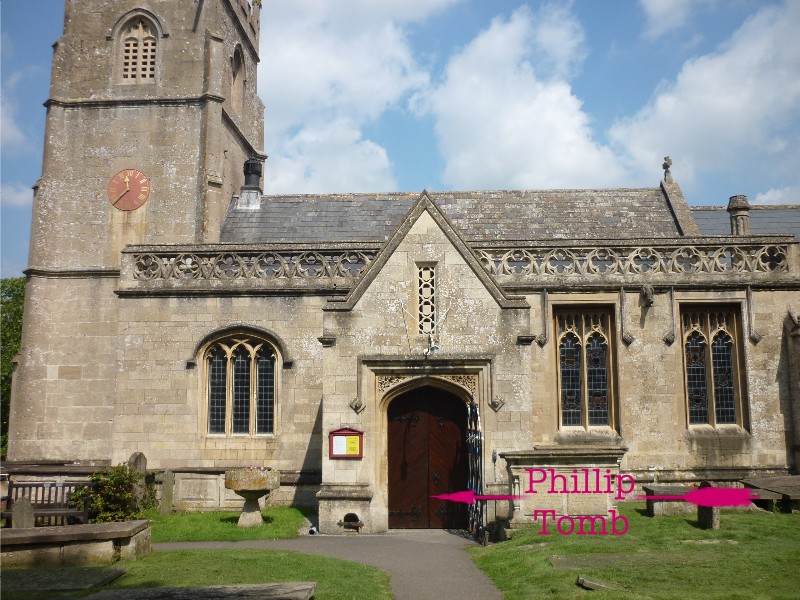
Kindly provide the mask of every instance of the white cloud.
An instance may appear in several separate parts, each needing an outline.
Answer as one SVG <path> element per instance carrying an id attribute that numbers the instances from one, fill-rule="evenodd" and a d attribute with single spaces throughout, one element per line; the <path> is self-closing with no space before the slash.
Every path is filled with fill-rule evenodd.
<path id="1" fill-rule="evenodd" d="M 645 36 L 651 39 L 657 38 L 669 31 L 680 28 L 688 22 L 693 12 L 700 0 L 638 0 L 645 14 L 646 22 Z"/>
<path id="2" fill-rule="evenodd" d="M 10 153 L 31 154 L 35 152 L 37 147 L 32 141 L 24 126 L 19 118 L 19 103 L 16 99 L 16 92 L 19 86 L 24 84 L 32 79 L 40 76 L 40 70 L 38 65 L 21 71 L 13 71 L 3 79 L 0 96 L 0 144 L 3 152 Z M 3 40 L 3 49 L 5 52 L 6 40 Z"/>
<path id="3" fill-rule="evenodd" d="M 524 7 L 515 11 L 508 20 L 498 18 L 448 63 L 443 83 L 430 92 L 426 103 L 436 120 L 436 131 L 441 151 L 446 161 L 445 180 L 449 185 L 462 188 L 485 187 L 575 187 L 621 184 L 625 179 L 611 151 L 593 141 L 590 119 L 582 109 L 581 101 L 572 94 L 570 86 L 562 77 L 580 63 L 583 53 L 583 34 L 579 23 L 563 8 L 546 8 L 544 12 L 535 13 Z M 549 43 L 558 39 L 565 41 L 556 49 Z"/>
<path id="4" fill-rule="evenodd" d="M 0 201 L 4 207 L 23 207 L 30 206 L 33 201 L 33 192 L 32 187 L 13 182 L 9 184 L 3 184 L 0 187 Z"/>
<path id="5" fill-rule="evenodd" d="M 271 158 L 267 164 L 266 177 L 270 183 L 268 192 L 307 193 L 324 191 L 328 193 L 362 191 L 368 192 L 395 191 L 397 184 L 392 173 L 390 161 L 384 148 L 371 141 L 362 139 L 359 129 L 341 121 L 328 124 L 310 124 L 281 143 L 281 153 Z"/>
<path id="6" fill-rule="evenodd" d="M 800 204 L 800 185 L 780 188 L 774 188 L 758 194 L 754 200 L 754 204 Z"/>
<path id="7" fill-rule="evenodd" d="M 800 3 L 793 1 L 778 7 L 764 8 L 749 18 L 729 40 L 715 52 L 686 62 L 675 81 L 664 85 L 651 102 L 631 118 L 615 123 L 608 135 L 633 172 L 650 173 L 666 152 L 671 155 L 681 182 L 691 184 L 698 171 L 745 172 L 758 162 L 768 168 L 793 156 L 800 158 L 800 48 L 797 42 L 797 32 L 800 25 Z"/>
<path id="8" fill-rule="evenodd" d="M 392 107 L 400 106 L 409 95 L 427 85 L 430 75 L 416 61 L 402 24 L 419 21 L 462 0 L 345 0 L 334 2 L 327 0 L 295 0 L 291 2 L 271 3 L 262 15 L 261 55 L 270 58 L 261 63 L 259 74 L 259 92 L 266 105 L 265 149 L 271 157 L 267 169 L 267 193 L 298 191 L 328 191 L 343 187 L 353 190 L 369 183 L 381 190 L 395 183 L 386 151 L 362 135 L 363 128 Z M 335 166 L 349 156 L 354 168 L 343 171 Z M 339 156 L 325 155 L 335 147 Z M 310 155 L 324 162 L 311 164 Z"/>
<path id="9" fill-rule="evenodd" d="M 31 151 L 31 146 L 30 141 L 18 124 L 16 117 L 16 107 L 5 97 L 0 97 L 0 143 L 4 152 L 27 152 Z"/>
<path id="10" fill-rule="evenodd" d="M 535 15 L 531 15 L 531 36 L 533 43 L 531 57 L 538 59 L 534 66 L 539 77 L 565 78 L 575 74 L 586 55 L 584 31 L 579 21 L 571 14 L 566 4 L 546 4 Z"/>

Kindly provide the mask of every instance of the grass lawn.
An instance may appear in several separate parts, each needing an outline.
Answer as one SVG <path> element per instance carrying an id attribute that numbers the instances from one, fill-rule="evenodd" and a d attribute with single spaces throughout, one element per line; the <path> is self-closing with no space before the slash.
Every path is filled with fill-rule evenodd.
<path id="1" fill-rule="evenodd" d="M 648 518 L 642 514 L 644 503 L 628 503 L 621 504 L 620 512 L 629 519 L 630 527 L 626 534 L 619 536 L 559 535 L 553 527 L 553 535 L 538 535 L 539 526 L 516 532 L 511 541 L 486 547 L 471 548 L 470 552 L 479 567 L 487 573 L 508 600 L 528 600 L 536 598 L 556 598 L 637 599 L 795 599 L 800 598 L 800 515 L 761 513 L 737 513 L 722 511 L 720 531 L 708 531 L 697 528 L 695 518 L 691 515 Z M 615 585 L 614 591 L 588 591 L 576 586 L 577 575 Z M 555 569 L 549 561 L 552 556 L 569 558 L 580 566 Z"/>
<path id="2" fill-rule="evenodd" d="M 327 557 L 286 551 L 250 549 L 222 550 L 188 550 L 157 552 L 134 562 L 116 563 L 113 567 L 126 569 L 126 574 L 112 584 L 110 588 L 192 587 L 199 586 L 312 581 L 317 583 L 315 600 L 388 600 L 392 599 L 389 575 L 376 568 Z M 37 592 L 8 591 L 4 589 L 2 596 L 4 600 L 80 598 L 97 591 L 71 592 Z M 31 576 L 36 579 L 36 569 L 31 569 Z"/>
<path id="3" fill-rule="evenodd" d="M 298 536 L 298 530 L 306 522 L 303 514 L 298 508 L 285 506 L 269 507 L 263 511 L 264 526 L 252 528 L 242 528 L 237 525 L 240 512 L 178 512 L 166 515 L 162 515 L 156 511 L 147 512 L 146 517 L 152 521 L 152 543 L 175 542 L 219 541 L 268 540 L 293 538 Z"/>
<path id="4" fill-rule="evenodd" d="M 276 550 L 238 549 L 189 550 L 154 552 L 143 559 L 112 565 L 126 570 L 126 574 L 110 586 L 115 588 L 172 587 L 302 581 L 317 581 L 316 600 L 372 599 L 391 600 L 390 575 L 376 568 L 323 556 Z M 299 528 L 306 522 L 302 511 L 291 507 L 274 507 L 263 510 L 265 525 L 257 528 L 238 528 L 238 512 L 182 512 L 164 515 L 153 512 L 146 515 L 152 522 L 152 543 L 192 541 L 235 541 L 269 539 L 283 539 L 297 537 Z M 92 592 L 51 592 L 37 591 L 34 596 L 29 592 L 14 592 L 3 589 L 3 600 L 29 600 L 33 597 L 47 599 L 83 597 Z M 31 569 L 31 576 L 36 580 L 36 569 Z"/>
<path id="5" fill-rule="evenodd" d="M 127 588 L 148 587 L 180 587 L 212 585 L 302 581 L 317 581 L 317 591 L 315 596 L 316 600 L 373 599 L 378 600 L 391 599 L 389 574 L 375 568 L 327 557 L 286 551 L 242 549 L 238 550 L 190 550 L 158 552 L 135 562 L 125 563 L 126 575 L 111 587 Z"/>

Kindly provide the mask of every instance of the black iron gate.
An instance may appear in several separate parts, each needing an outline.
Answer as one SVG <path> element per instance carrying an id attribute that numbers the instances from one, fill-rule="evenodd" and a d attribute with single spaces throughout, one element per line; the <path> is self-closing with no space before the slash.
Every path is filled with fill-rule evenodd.
<path id="1" fill-rule="evenodd" d="M 468 488 L 477 496 L 483 494 L 482 459 L 482 435 L 480 421 L 479 409 L 473 398 L 468 407 L 467 434 L 468 464 Z M 475 500 L 469 508 L 468 518 L 469 531 L 479 543 L 485 543 L 485 529 L 484 516 L 486 500 Z"/>

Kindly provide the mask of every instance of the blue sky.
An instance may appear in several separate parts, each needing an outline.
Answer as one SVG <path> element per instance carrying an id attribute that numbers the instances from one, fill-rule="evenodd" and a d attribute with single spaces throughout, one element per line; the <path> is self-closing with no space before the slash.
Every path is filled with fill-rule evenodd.
<path id="1" fill-rule="evenodd" d="M 258 89 L 266 106 L 266 193 L 462 189 L 636 187 L 658 185 L 664 155 L 673 157 L 673 173 L 691 204 L 724 205 L 730 195 L 747 194 L 752 203 L 798 203 L 800 192 L 800 0 L 580 0 L 570 1 L 448 0 L 264 0 Z M 51 46 L 61 34 L 64 4 L 59 0 L 31 3 L 24 0 L 0 0 L 2 188 L 2 277 L 19 275 L 26 266 L 32 185 L 40 175 L 45 108 L 49 85 Z"/>

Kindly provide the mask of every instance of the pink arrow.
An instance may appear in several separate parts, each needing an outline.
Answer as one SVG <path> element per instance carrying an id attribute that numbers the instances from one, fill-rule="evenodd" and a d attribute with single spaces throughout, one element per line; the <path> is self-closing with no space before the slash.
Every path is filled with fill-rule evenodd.
<path id="1" fill-rule="evenodd" d="M 462 503 L 471 504 L 478 500 L 506 500 L 521 499 L 523 496 L 505 495 L 476 495 L 473 490 L 467 490 L 447 494 L 435 495 L 431 496 L 432 498 Z"/>
<path id="2" fill-rule="evenodd" d="M 689 502 L 698 506 L 711 507 L 717 507 L 746 506 L 750 504 L 751 500 L 760 498 L 756 495 L 752 495 L 752 490 L 739 488 L 729 488 L 708 487 L 695 489 L 683 495 L 665 495 L 635 496 L 634 499 L 641 500 L 681 500 Z"/>

